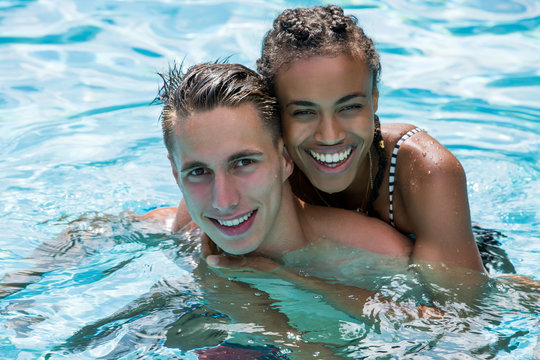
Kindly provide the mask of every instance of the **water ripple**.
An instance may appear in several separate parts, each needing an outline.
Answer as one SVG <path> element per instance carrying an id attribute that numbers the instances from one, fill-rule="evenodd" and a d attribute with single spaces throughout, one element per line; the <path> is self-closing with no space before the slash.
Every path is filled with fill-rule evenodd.
<path id="1" fill-rule="evenodd" d="M 50 45 L 55 44 L 59 45 L 75 43 L 87 42 L 92 40 L 103 30 L 95 26 L 79 26 L 68 29 L 68 31 L 62 34 L 46 35 L 39 37 L 0 37 L 0 44 L 35 44 Z"/>
<path id="2" fill-rule="evenodd" d="M 460 36 L 471 36 L 483 34 L 489 34 L 502 35 L 516 33 L 521 33 L 529 31 L 534 31 L 540 27 L 540 16 L 528 19 L 523 19 L 506 23 L 501 23 L 493 25 L 484 25 L 482 24 L 466 26 L 447 26 L 447 28 L 453 35 Z"/>
<path id="3" fill-rule="evenodd" d="M 137 103 L 117 105 L 100 108 L 97 108 L 89 110 L 69 116 L 68 119 L 75 119 L 83 117 L 96 115 L 101 114 L 108 113 L 121 110 L 130 109 L 140 107 L 145 107 L 150 105 L 149 101 L 148 103 Z"/>
<path id="4" fill-rule="evenodd" d="M 189 64 L 232 56 L 230 60 L 253 67 L 260 52 L 261 39 L 281 9 L 315 2 L 243 0 L 116 1 L 98 0 L 36 1 L 10 0 L 0 2 L 0 74 L 0 215 L 2 231 L 0 242 L 0 273 L 33 268 L 38 252 L 50 261 L 36 264 L 39 281 L 0 305 L 1 357 L 39 357 L 46 350 L 52 359 L 73 355 L 79 358 L 96 358 L 88 354 L 151 356 L 156 353 L 181 357 L 195 356 L 162 345 L 181 346 L 178 330 L 193 331 L 192 340 L 219 315 L 206 308 L 208 301 L 219 308 L 221 299 L 193 296 L 199 285 L 183 275 L 183 263 L 191 271 L 197 261 L 190 256 L 197 241 L 181 242 L 167 234 L 157 234 L 130 221 L 124 210 L 141 213 L 162 205 L 176 205 L 181 195 L 170 170 L 157 119 L 160 108 L 148 106 L 159 89 L 157 73 L 179 58 Z M 459 1 L 420 0 L 348 1 L 341 2 L 375 40 L 384 68 L 379 107 L 382 122 L 412 122 L 426 129 L 461 160 L 467 175 L 472 220 L 504 233 L 503 244 L 518 272 L 538 278 L 539 230 L 538 204 L 540 175 L 540 72 L 540 3 L 536 0 L 481 0 Z M 312 336 L 331 334 L 324 340 L 341 341 L 346 334 L 351 340 L 338 350 L 353 357 L 393 355 L 435 357 L 470 356 L 527 358 L 538 336 L 537 321 L 528 312 L 539 298 L 529 289 L 497 283 L 492 303 L 472 318 L 446 315 L 441 323 L 418 322 L 401 325 L 387 320 L 376 330 L 358 331 L 362 324 L 349 321 L 344 333 L 324 329 L 324 318 L 304 333 Z M 305 301 L 278 301 L 300 319 L 298 323 L 326 313 L 306 310 Z M 73 241 L 57 246 L 50 245 L 66 227 L 75 228 Z M 265 342 L 267 337 L 228 329 L 233 337 Z M 173 288 L 164 283 L 176 282 Z"/>

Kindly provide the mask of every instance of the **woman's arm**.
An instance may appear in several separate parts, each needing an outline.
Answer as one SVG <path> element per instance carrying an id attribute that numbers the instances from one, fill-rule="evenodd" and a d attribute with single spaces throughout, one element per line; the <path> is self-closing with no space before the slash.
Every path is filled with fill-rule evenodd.
<path id="1" fill-rule="evenodd" d="M 403 223 L 416 237 L 412 257 L 427 261 L 443 262 L 478 271 L 483 273 L 483 268 L 479 252 L 474 239 L 472 231 L 467 193 L 465 172 L 459 161 L 446 149 L 427 134 L 418 134 L 405 143 L 400 150 L 396 172 L 397 176 L 396 188 L 402 201 L 395 206 L 396 223 L 399 229 Z"/>
<path id="2" fill-rule="evenodd" d="M 428 283 L 434 283 L 448 289 L 469 287 L 473 290 L 470 294 L 472 298 L 480 293 L 485 279 L 481 258 L 472 233 L 465 172 L 459 161 L 445 148 L 427 134 L 418 134 L 405 143 L 400 150 L 398 160 L 396 188 L 399 192 L 401 201 L 395 205 L 396 224 L 398 228 L 404 225 L 416 237 L 410 260 L 417 265 L 420 273 Z"/>
<path id="3" fill-rule="evenodd" d="M 334 308 L 366 323 L 373 323 L 377 321 L 377 315 L 380 311 L 389 312 L 396 316 L 402 314 L 410 318 L 437 316 L 443 314 L 433 307 L 422 305 L 418 306 L 414 305 L 397 303 L 383 297 L 376 292 L 353 286 L 342 284 L 312 276 L 303 276 L 283 266 L 268 258 L 260 256 L 230 256 L 208 255 L 206 259 L 208 264 L 212 267 L 232 274 L 236 271 L 244 271 L 248 269 L 263 272 L 268 272 L 272 275 L 287 281 L 302 289 L 321 295 L 325 302 Z M 206 251 L 203 247 L 203 256 Z"/>

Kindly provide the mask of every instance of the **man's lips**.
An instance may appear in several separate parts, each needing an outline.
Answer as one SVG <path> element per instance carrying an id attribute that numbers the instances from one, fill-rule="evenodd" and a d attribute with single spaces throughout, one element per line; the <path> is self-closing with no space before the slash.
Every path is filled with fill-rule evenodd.
<path id="1" fill-rule="evenodd" d="M 229 236 L 236 236 L 241 235 L 249 230 L 254 220 L 258 210 L 254 210 L 247 213 L 237 217 L 233 218 L 225 219 L 213 218 L 209 217 L 209 218 L 221 232 Z"/>
<path id="2" fill-rule="evenodd" d="M 317 163 L 326 167 L 333 168 L 337 167 L 347 162 L 356 146 L 350 145 L 349 146 L 332 149 L 325 149 L 324 151 L 311 149 L 305 149 L 306 153 Z"/>

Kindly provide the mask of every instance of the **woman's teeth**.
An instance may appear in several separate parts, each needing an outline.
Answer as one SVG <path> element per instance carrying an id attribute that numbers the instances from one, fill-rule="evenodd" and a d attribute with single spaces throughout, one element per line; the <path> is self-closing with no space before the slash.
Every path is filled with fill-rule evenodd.
<path id="1" fill-rule="evenodd" d="M 238 226 L 240 224 L 244 222 L 248 219 L 250 218 L 253 213 L 253 211 L 251 211 L 251 212 L 241 217 L 231 220 L 224 220 L 216 219 L 216 220 L 220 225 L 230 227 Z"/>
<path id="2" fill-rule="evenodd" d="M 310 155 L 319 162 L 326 166 L 333 167 L 337 166 L 348 158 L 352 151 L 352 148 L 348 148 L 348 149 L 338 153 L 329 154 L 329 153 L 322 154 L 316 152 L 312 150 L 309 150 Z"/>

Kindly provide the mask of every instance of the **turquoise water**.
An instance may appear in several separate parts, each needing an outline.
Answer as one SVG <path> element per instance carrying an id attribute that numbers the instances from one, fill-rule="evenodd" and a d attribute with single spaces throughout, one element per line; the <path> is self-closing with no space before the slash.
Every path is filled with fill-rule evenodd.
<path id="1" fill-rule="evenodd" d="M 203 283 L 196 259 L 197 249 L 182 236 L 169 236 L 149 225 L 133 220 L 132 213 L 140 214 L 161 205 L 176 205 L 181 196 L 171 175 L 158 123 L 159 107 L 150 105 L 159 87 L 158 71 L 164 71 L 174 59 L 189 64 L 226 57 L 253 68 L 260 50 L 261 37 L 283 8 L 317 4 L 309 1 L 99 1 L 13 1 L 0 1 L 0 275 L 17 274 L 13 281 L 33 283 L 0 301 L 0 358 L 13 359 L 177 358 L 196 359 L 198 350 L 225 342 L 264 353 L 277 349 L 290 358 L 306 358 L 323 343 L 342 358 L 480 358 L 529 359 L 540 356 L 539 289 L 509 281 L 493 280 L 491 294 L 473 316 L 457 306 L 448 308 L 443 320 L 406 321 L 382 315 L 378 327 L 371 327 L 330 308 L 316 295 L 282 282 L 256 281 L 246 290 L 253 296 L 223 298 L 219 289 L 234 286 L 233 282 Z M 540 281 L 539 159 L 540 155 L 540 5 L 539 1 L 411 1 L 390 0 L 384 1 L 344 1 L 338 3 L 357 17 L 380 51 L 383 67 L 379 113 L 382 122 L 410 122 L 422 127 L 457 155 L 466 169 L 473 222 L 504 233 L 501 246 L 519 273 Z M 280 310 L 311 346 L 300 350 L 286 334 L 272 335 L 251 324 L 229 322 L 227 306 L 232 301 L 249 311 Z M 69 241 L 57 242 L 64 232 L 70 228 Z"/>

